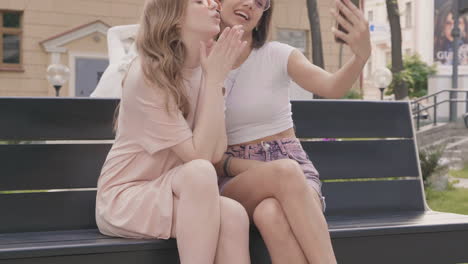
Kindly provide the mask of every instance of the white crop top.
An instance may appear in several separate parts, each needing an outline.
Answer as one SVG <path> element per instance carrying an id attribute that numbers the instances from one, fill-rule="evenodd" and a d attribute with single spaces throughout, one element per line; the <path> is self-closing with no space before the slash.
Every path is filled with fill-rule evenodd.
<path id="1" fill-rule="evenodd" d="M 287 72 L 287 67 L 289 56 L 294 49 L 293 47 L 279 42 L 269 42 L 259 49 L 254 49 L 244 63 L 238 68 L 230 72 L 225 82 L 226 92 L 226 125 L 228 141 L 229 145 L 239 144 L 279 133 L 293 127 L 292 115 L 289 94 L 289 87 L 292 81 Z"/>

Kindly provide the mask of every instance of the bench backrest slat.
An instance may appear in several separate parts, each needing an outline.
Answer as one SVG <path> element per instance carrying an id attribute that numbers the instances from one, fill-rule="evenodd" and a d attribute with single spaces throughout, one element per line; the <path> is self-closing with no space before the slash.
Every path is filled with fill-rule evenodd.
<path id="1" fill-rule="evenodd" d="M 114 139 L 113 125 L 114 113 L 119 100 L 99 99 L 69 98 L 1 98 L 0 105 L 0 140 L 58 140 L 65 139 L 83 140 Z"/>
<path id="2" fill-rule="evenodd" d="M 0 220 L 0 233 L 28 232 L 43 231 L 62 230 L 83 229 L 96 228 L 95 219 L 95 205 L 96 191 L 76 191 L 74 192 L 64 192 L 32 193 L 16 194 L 0 195 L 0 206 L 2 213 Z"/>
<path id="3" fill-rule="evenodd" d="M 412 123 L 410 118 L 410 109 L 407 102 L 382 102 L 360 101 L 356 100 L 346 101 L 314 100 L 313 102 L 309 101 L 296 101 L 292 102 L 293 117 L 296 129 L 296 135 L 300 138 L 378 138 L 382 137 L 395 138 L 412 138 L 413 134 Z"/>
<path id="4" fill-rule="evenodd" d="M 101 169 L 111 145 L 109 144 L 34 144 L 30 145 L 0 145 L 1 176 L 0 191 L 17 190 L 39 190 L 58 189 L 81 188 L 95 188 Z"/>
<path id="5" fill-rule="evenodd" d="M 398 177 L 419 177 L 419 168 L 418 170 L 414 141 L 409 139 L 402 139 L 398 140 L 343 141 L 327 142 L 302 142 L 303 147 L 321 174 L 321 180 L 346 179 L 379 178 Z"/>
<path id="6" fill-rule="evenodd" d="M 323 186 L 323 193 L 326 198 L 327 208 L 326 213 L 328 216 L 335 215 L 355 215 L 375 213 L 385 213 L 403 211 L 420 211 L 424 210 L 424 202 L 419 180 L 396 180 L 394 181 L 374 181 L 352 182 L 326 182 Z"/>

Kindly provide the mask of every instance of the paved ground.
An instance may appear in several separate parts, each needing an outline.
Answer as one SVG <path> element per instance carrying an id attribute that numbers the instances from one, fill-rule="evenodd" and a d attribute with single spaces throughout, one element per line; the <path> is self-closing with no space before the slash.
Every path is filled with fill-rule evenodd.
<path id="1" fill-rule="evenodd" d="M 450 177 L 450 181 L 454 181 L 456 180 L 460 182 L 456 184 L 454 184 L 454 187 L 459 188 L 467 188 L 468 190 L 468 179 L 458 178 Z"/>

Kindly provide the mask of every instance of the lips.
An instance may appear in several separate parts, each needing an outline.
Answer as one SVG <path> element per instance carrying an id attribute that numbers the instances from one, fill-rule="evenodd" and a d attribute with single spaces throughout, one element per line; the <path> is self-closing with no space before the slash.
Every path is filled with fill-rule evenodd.
<path id="1" fill-rule="evenodd" d="M 242 18 L 247 21 L 250 20 L 250 15 L 246 12 L 239 10 L 237 10 L 233 13 L 237 16 Z"/>
<path id="2" fill-rule="evenodd" d="M 217 9 L 215 13 L 213 16 L 215 19 L 221 19 L 221 16 L 219 11 Z"/>

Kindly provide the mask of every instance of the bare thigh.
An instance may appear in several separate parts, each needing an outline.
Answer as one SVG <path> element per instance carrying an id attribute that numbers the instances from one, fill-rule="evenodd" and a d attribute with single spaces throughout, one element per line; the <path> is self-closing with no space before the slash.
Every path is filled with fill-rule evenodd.
<path id="1" fill-rule="evenodd" d="M 171 237 L 176 238 L 178 212 L 181 194 L 188 191 L 197 193 L 199 198 L 208 199 L 219 199 L 219 193 L 216 178 L 216 172 L 213 166 L 209 161 L 203 160 L 194 160 L 183 165 L 179 171 L 174 177 L 172 181 L 173 204 Z"/>
<path id="2" fill-rule="evenodd" d="M 241 173 L 228 182 L 223 189 L 222 195 L 233 199 L 240 202 L 246 209 L 251 219 L 255 209 L 259 203 L 268 198 L 277 197 L 283 186 L 287 186 L 287 181 L 291 180 L 288 175 L 288 171 L 301 170 L 297 162 L 287 159 L 283 159 L 265 163 Z M 306 184 L 305 176 L 302 173 L 303 179 L 303 183 Z M 290 175 L 292 177 L 300 177 L 297 175 Z"/>
<path id="3" fill-rule="evenodd" d="M 171 236 L 172 238 L 176 238 L 177 225 L 176 224 L 177 215 L 179 200 L 179 198 L 174 195 L 173 204 L 173 214 L 172 223 Z"/>

